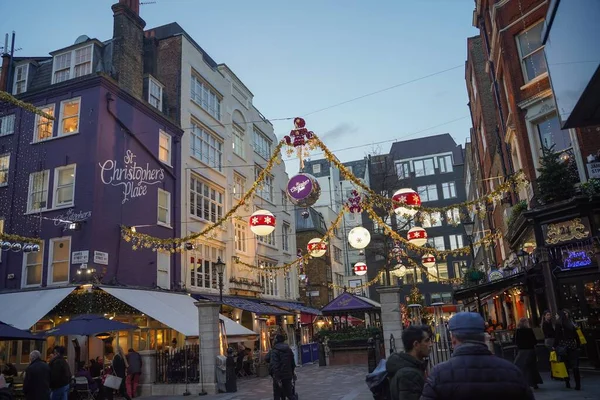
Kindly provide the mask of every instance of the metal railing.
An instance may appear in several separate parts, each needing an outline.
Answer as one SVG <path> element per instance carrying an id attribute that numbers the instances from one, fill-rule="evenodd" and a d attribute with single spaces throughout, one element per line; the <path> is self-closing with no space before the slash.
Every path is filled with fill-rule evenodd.
<path id="1" fill-rule="evenodd" d="M 165 384 L 180 383 L 199 383 L 199 345 L 188 345 L 182 348 L 157 352 L 156 359 L 156 378 L 155 383 Z"/>

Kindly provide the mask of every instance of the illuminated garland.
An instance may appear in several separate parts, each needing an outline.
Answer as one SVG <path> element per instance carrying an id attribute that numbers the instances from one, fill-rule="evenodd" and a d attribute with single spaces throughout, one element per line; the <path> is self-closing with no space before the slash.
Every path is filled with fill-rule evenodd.
<path id="1" fill-rule="evenodd" d="M 15 242 L 28 243 L 41 245 L 43 240 L 36 238 L 24 237 L 19 235 L 2 233 L 0 235 L 0 240 L 4 241 Z"/>
<path id="2" fill-rule="evenodd" d="M 173 253 L 184 251 L 182 245 L 203 236 L 207 236 L 211 231 L 220 226 L 234 215 L 239 208 L 246 204 L 258 188 L 263 184 L 264 178 L 268 175 L 275 164 L 281 163 L 280 154 L 281 148 L 286 142 L 283 140 L 278 143 L 272 156 L 251 187 L 242 197 L 239 202 L 213 224 L 206 227 L 198 233 L 185 236 L 181 238 L 159 238 L 146 234 L 133 231 L 131 227 L 121 226 L 121 235 L 124 240 L 132 243 L 132 249 L 135 250 L 142 248 L 152 249 L 154 252 L 158 249 L 169 251 Z"/>
<path id="3" fill-rule="evenodd" d="M 379 281 L 386 271 L 382 270 L 381 270 L 377 273 L 376 277 L 369 281 L 363 284 L 349 288 L 346 286 L 341 286 L 334 283 L 327 284 L 330 288 L 339 289 L 354 289 L 352 290 L 367 288 L 373 285 Z"/>
<path id="4" fill-rule="evenodd" d="M 463 282 L 461 278 L 455 278 L 441 279 L 439 278 L 435 275 L 430 273 L 426 267 L 422 265 L 419 264 L 412 259 L 410 258 L 405 259 L 407 260 L 408 268 L 418 268 L 429 277 L 431 277 L 435 278 L 438 283 L 459 283 Z"/>
<path id="5" fill-rule="evenodd" d="M 10 94 L 4 91 L 0 91 L 0 100 L 14 105 L 25 110 L 30 112 L 41 116 L 46 118 L 50 120 L 56 120 L 53 116 L 43 112 L 40 109 L 29 103 L 24 102 L 16 98 Z"/>

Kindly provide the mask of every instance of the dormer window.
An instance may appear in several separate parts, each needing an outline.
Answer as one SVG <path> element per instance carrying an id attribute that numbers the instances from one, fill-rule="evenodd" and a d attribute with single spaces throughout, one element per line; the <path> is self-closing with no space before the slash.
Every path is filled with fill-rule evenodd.
<path id="1" fill-rule="evenodd" d="M 148 79 L 148 102 L 154 107 L 161 111 L 162 111 L 162 104 L 163 86 L 157 80 L 150 76 Z"/>
<path id="2" fill-rule="evenodd" d="M 20 65 L 16 67 L 15 71 L 14 82 L 13 93 L 16 95 L 23 93 L 27 90 L 27 85 L 28 71 L 29 63 L 24 65 Z"/>
<path id="3" fill-rule="evenodd" d="M 83 76 L 92 73 L 92 65 L 93 45 L 89 45 L 87 46 L 68 51 L 54 56 L 53 69 L 53 83 L 59 83 L 71 79 Z"/>

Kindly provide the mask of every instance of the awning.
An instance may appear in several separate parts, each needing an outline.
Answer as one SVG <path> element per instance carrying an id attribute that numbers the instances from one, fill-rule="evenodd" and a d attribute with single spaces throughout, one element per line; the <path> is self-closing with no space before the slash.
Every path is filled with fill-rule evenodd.
<path id="1" fill-rule="evenodd" d="M 255 332 L 246 328 L 240 324 L 220 314 L 220 320 L 223 321 L 228 342 L 233 343 L 248 341 L 253 341 L 257 339 L 259 335 Z"/>
<path id="2" fill-rule="evenodd" d="M 6 293 L 0 294 L 0 304 L 3 304 L 0 308 L 0 321 L 20 329 L 28 330 L 71 293 L 76 287 L 68 287 L 66 288 L 57 288 L 37 290 Z"/>
<path id="3" fill-rule="evenodd" d="M 447 313 L 454 313 L 459 312 L 458 306 L 456 305 L 448 304 L 442 306 L 442 312 Z M 426 310 L 431 313 L 434 313 L 435 309 L 435 307 L 429 306 L 430 307 L 426 307 Z"/>
<path id="4" fill-rule="evenodd" d="M 316 315 L 322 315 L 321 311 L 310 307 L 305 306 L 299 303 L 293 302 L 280 301 L 276 300 L 264 299 L 264 303 L 265 302 L 274 306 L 286 309 L 290 309 L 296 311 L 307 314 Z"/>
<path id="5" fill-rule="evenodd" d="M 496 291 L 501 291 L 522 283 L 525 274 L 524 272 L 520 272 L 501 279 L 495 280 L 491 282 L 454 291 L 454 296 L 455 300 L 464 300 L 473 297 L 478 296 L 480 299 Z"/>
<path id="6" fill-rule="evenodd" d="M 223 304 L 236 308 L 262 315 L 291 315 L 292 313 L 275 307 L 263 304 L 253 300 L 240 297 L 227 296 L 223 296 Z M 195 294 L 194 297 L 201 298 L 216 302 L 220 301 L 218 295 L 200 294 Z"/>
<path id="7" fill-rule="evenodd" d="M 362 312 L 377 311 L 381 309 L 381 306 L 377 302 L 363 297 L 354 295 L 348 292 L 344 292 L 322 308 L 323 315 L 331 315 L 354 312 Z"/>

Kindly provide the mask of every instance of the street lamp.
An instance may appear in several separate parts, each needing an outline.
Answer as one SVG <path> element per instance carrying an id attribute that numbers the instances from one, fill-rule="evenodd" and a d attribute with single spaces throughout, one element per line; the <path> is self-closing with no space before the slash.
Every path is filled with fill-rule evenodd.
<path id="1" fill-rule="evenodd" d="M 522 268 L 525 269 L 526 267 L 526 262 L 527 262 L 529 257 L 529 253 L 528 253 L 522 249 L 520 249 L 516 254 Z"/>
<path id="2" fill-rule="evenodd" d="M 221 309 L 222 308 L 223 300 L 223 276 L 226 264 L 222 261 L 220 257 L 219 256 L 217 261 L 214 265 L 216 269 L 218 274 L 219 284 L 219 297 L 221 305 Z"/>
<path id="3" fill-rule="evenodd" d="M 469 242 L 470 249 L 471 251 L 472 265 L 474 268 L 475 262 L 475 256 L 473 244 L 473 238 L 474 228 L 475 224 L 474 221 L 466 221 L 468 222 L 463 222 L 462 224 L 464 228 L 467 239 Z"/>

